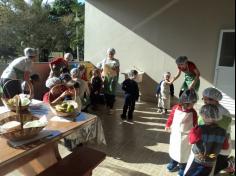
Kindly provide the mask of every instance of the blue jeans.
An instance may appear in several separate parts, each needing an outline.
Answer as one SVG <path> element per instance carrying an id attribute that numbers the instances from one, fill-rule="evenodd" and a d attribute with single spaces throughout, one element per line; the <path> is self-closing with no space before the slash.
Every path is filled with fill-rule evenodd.
<path id="1" fill-rule="evenodd" d="M 207 167 L 200 164 L 194 161 L 193 161 L 189 169 L 185 175 L 186 176 L 207 176 L 211 173 L 212 167 Z"/>

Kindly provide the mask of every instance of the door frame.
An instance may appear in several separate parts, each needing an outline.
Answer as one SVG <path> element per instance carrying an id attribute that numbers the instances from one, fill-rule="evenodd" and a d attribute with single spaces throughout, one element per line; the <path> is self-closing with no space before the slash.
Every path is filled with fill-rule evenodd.
<path id="1" fill-rule="evenodd" d="M 214 80 L 213 84 L 216 88 L 218 73 L 218 69 L 220 58 L 221 50 L 223 35 L 225 32 L 235 32 L 235 29 L 222 29 L 221 31 L 220 29 L 219 41 L 218 45 L 217 56 L 215 68 Z"/>

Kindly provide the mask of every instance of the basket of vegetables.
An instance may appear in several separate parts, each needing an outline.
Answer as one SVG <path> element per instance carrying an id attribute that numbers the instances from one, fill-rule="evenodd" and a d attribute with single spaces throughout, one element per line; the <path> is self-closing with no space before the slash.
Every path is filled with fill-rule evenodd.
<path id="1" fill-rule="evenodd" d="M 1 98 L 2 102 L 6 108 L 7 106 L 7 108 L 12 111 L 16 111 L 17 107 L 16 101 L 17 103 L 17 97 L 20 97 L 21 103 L 21 111 L 23 111 L 27 110 L 31 102 L 31 98 L 32 90 L 31 86 L 27 83 L 26 85 L 27 85 L 29 90 L 29 94 L 25 94 L 24 95 L 23 90 L 19 90 L 15 92 L 18 94 L 12 93 L 15 86 L 16 88 L 16 89 L 20 87 L 21 88 L 19 84 L 21 83 L 21 80 L 8 80 L 4 85 L 2 88 L 3 89 L 3 93 Z"/>
<path id="2" fill-rule="evenodd" d="M 62 117 L 73 118 L 77 116 L 80 112 L 80 109 L 76 99 L 76 91 L 74 87 L 68 87 L 64 85 L 60 84 L 55 86 L 49 91 L 49 105 L 52 112 L 56 115 Z M 57 95 L 55 97 L 55 93 L 56 91 Z M 63 89 L 61 88 L 64 87 Z M 60 92 L 59 94 L 57 93 Z"/>
<path id="3" fill-rule="evenodd" d="M 20 140 L 24 140 L 29 139 L 37 135 L 47 124 L 47 120 L 45 119 L 36 117 L 31 114 L 21 114 L 20 110 L 21 108 L 20 98 L 19 100 L 18 98 L 17 104 L 18 104 L 16 113 L 10 115 L 0 120 L 0 135 L 9 140 L 16 141 Z"/>

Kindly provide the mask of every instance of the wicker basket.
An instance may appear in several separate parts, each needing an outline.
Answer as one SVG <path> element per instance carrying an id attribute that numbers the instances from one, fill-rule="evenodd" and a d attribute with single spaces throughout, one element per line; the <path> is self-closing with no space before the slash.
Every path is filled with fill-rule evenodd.
<path id="1" fill-rule="evenodd" d="M 10 99 L 9 97 L 7 98 L 3 96 L 2 98 L 1 96 L 1 99 L 5 107 L 6 107 L 10 110 L 16 112 L 17 107 L 14 105 L 9 105 L 8 100 Z M 13 81 L 17 81 L 15 80 L 9 80 L 3 85 L 2 89 L 3 87 L 3 91 L 6 90 L 7 92 L 7 86 L 13 82 Z M 28 87 L 30 93 L 29 94 L 29 98 L 33 97 L 32 96 L 32 89 L 29 83 L 27 81 L 26 84 Z M 30 101 L 27 105 L 23 106 L 21 106 L 21 111 L 26 111 L 28 108 L 30 104 Z"/>
<path id="2" fill-rule="evenodd" d="M 10 110 L 16 112 L 17 108 L 16 106 L 9 105 L 8 102 L 9 99 L 3 98 L 1 98 L 2 101 L 5 107 L 6 107 Z M 28 105 L 22 106 L 21 107 L 21 111 L 25 111 L 28 110 L 30 103 L 26 104 Z"/>
<path id="3" fill-rule="evenodd" d="M 61 84 L 54 86 L 49 92 L 49 104 L 50 108 L 54 115 L 55 114 L 57 116 L 71 118 L 75 118 L 78 114 L 79 112 L 80 114 L 78 107 L 78 105 L 76 101 L 76 91 L 74 87 L 73 89 L 74 93 L 73 96 L 73 100 L 67 100 L 61 101 L 55 104 L 52 104 L 50 101 L 51 91 L 52 93 L 53 89 L 55 89 L 59 87 L 60 86 L 62 86 L 62 84 Z M 61 104 L 64 102 L 66 102 L 74 106 L 74 111 L 72 112 L 65 112 L 57 111 L 55 107 L 56 105 Z"/>
<path id="4" fill-rule="evenodd" d="M 29 139 L 37 135 L 45 126 L 41 126 L 43 127 L 35 127 L 22 129 L 14 131 L 2 133 L 0 133 L 3 137 L 9 140 L 16 141 L 20 140 L 24 140 Z M 0 125 L 2 125 L 8 122 L 13 121 L 21 121 L 19 115 L 14 115 L 10 116 L 1 120 L 0 121 Z M 22 114 L 21 116 L 23 123 L 30 122 L 28 121 L 38 120 L 38 118 L 29 114 Z"/>

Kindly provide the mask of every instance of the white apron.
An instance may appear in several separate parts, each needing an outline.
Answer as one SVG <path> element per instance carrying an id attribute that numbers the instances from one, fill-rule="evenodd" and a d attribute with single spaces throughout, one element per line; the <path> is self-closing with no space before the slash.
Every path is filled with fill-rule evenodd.
<path id="1" fill-rule="evenodd" d="M 190 131 L 191 128 L 193 128 L 193 114 L 192 112 L 188 113 L 178 110 L 175 110 L 173 121 L 171 128 L 170 143 L 169 150 L 169 154 L 171 158 L 180 163 L 187 163 L 189 155 L 190 155 L 191 147 L 191 146 L 188 141 L 188 135 Z"/>
<path id="2" fill-rule="evenodd" d="M 158 103 L 158 107 L 166 109 L 170 109 L 170 87 L 167 83 L 166 84 L 164 80 L 163 82 L 162 82 L 160 87 L 161 87 L 160 95 Z"/>

